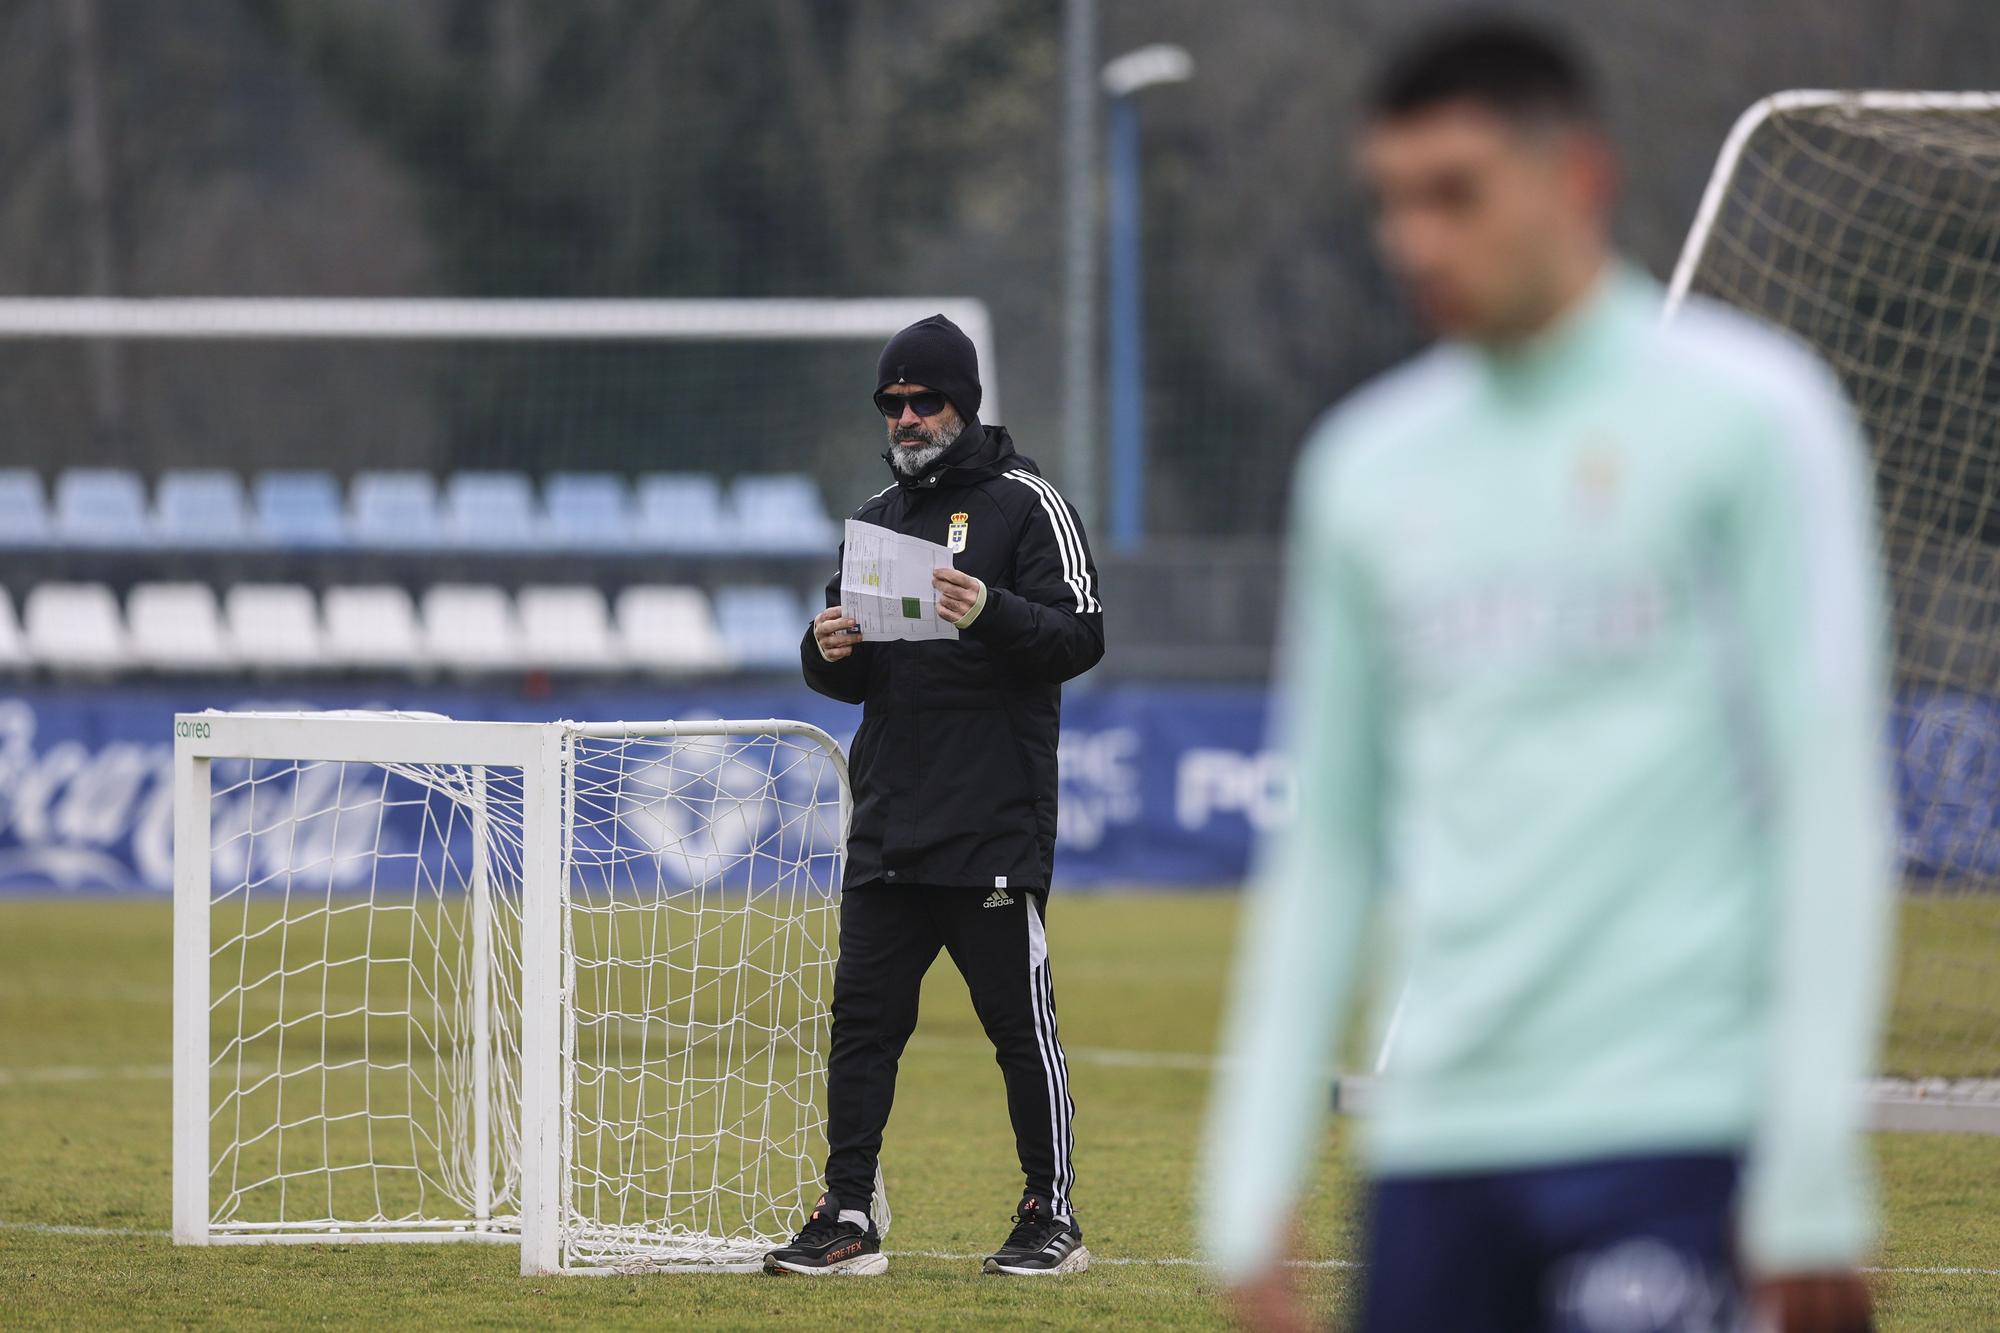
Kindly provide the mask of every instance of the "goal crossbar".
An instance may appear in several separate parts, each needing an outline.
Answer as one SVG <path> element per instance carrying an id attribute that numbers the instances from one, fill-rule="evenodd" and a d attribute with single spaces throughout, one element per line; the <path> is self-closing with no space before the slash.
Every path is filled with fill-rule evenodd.
<path id="1" fill-rule="evenodd" d="M 943 313 L 962 328 L 978 353 L 987 418 L 999 421 L 999 369 L 990 312 L 983 300 L 965 297 L 820 298 L 222 298 L 0 297 L 0 339 L 75 339 L 520 342 L 535 341 L 702 342 L 812 342 L 847 339 L 883 339 L 932 314 Z"/>

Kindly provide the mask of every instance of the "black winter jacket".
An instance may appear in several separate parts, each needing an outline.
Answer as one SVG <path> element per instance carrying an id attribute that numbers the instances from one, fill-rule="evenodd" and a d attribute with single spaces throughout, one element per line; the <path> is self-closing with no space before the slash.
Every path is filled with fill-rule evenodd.
<path id="1" fill-rule="evenodd" d="M 805 680 L 816 692 L 865 707 L 849 756 L 854 799 L 844 882 L 1047 889 L 1057 828 L 1057 755 L 1061 684 L 1096 665 L 1105 651 L 1096 573 L 1078 516 L 1030 460 L 1016 453 L 1007 431 L 973 421 L 926 474 L 898 480 L 855 510 L 853 518 L 945 545 L 956 514 L 966 525 L 966 544 L 953 565 L 986 583 L 988 600 L 975 622 L 955 641 L 861 643 L 839 663 L 823 659 L 809 627 L 801 645 Z M 827 585 L 827 606 L 839 605 L 839 568 Z"/>

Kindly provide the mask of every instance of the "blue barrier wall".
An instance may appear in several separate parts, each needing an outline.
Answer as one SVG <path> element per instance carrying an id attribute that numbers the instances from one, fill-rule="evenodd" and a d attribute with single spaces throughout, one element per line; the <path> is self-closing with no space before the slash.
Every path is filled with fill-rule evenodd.
<path id="1" fill-rule="evenodd" d="M 534 699 L 494 692 L 439 688 L 393 692 L 324 687 L 299 696 L 184 686 L 29 690 L 0 699 L 0 892 L 168 893 L 171 885 L 171 715 L 205 709 L 400 708 L 495 720 L 792 717 L 819 725 L 846 744 L 860 712 L 800 689 L 580 690 Z M 1261 752 L 1264 704 L 1262 690 L 1159 688 L 1076 690 L 1066 704 L 1058 878 L 1065 887 L 1110 883 L 1229 884 L 1241 876 L 1256 826 L 1276 816 L 1288 796 L 1276 765 Z"/>
<path id="2" fill-rule="evenodd" d="M 494 692 L 437 688 L 395 692 L 326 688 L 303 697 L 192 687 L 29 690 L 0 699 L 0 892 L 167 893 L 171 883 L 170 720 L 174 712 L 202 709 L 403 708 L 498 720 L 792 717 L 818 724 L 846 743 L 859 712 L 799 689 L 573 691 L 535 699 Z M 1109 884 L 1222 885 L 1243 877 L 1257 831 L 1284 815 L 1292 798 L 1284 767 L 1263 747 L 1266 693 L 1254 688 L 1127 686 L 1073 691 L 1065 706 L 1058 878 L 1061 888 Z M 1937 692 L 1907 695 L 1896 710 L 1892 740 L 1899 762 L 1903 852 L 1916 875 L 2000 877 L 2000 703 L 1973 696 Z"/>

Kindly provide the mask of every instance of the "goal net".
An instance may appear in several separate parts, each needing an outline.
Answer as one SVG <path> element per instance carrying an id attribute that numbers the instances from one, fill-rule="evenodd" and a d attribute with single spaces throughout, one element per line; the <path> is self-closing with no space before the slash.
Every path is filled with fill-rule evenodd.
<path id="1" fill-rule="evenodd" d="M 524 1271 L 618 1271 L 659 1266 L 749 1266 L 796 1230 L 816 1192 L 825 1143 L 823 1090 L 846 798 L 844 761 L 825 734 L 799 723 L 495 724 L 382 714 L 203 714 L 176 719 L 175 1239 L 185 1242 L 462 1239 L 520 1242 Z"/>
<path id="2" fill-rule="evenodd" d="M 1673 278 L 1670 304 L 1691 292 L 1717 298 L 1784 326 L 1810 343 L 1837 370 L 1872 437 L 1896 635 L 1896 735 L 1901 760 L 1902 842 L 1908 885 L 1898 994 L 1891 1021 L 1881 1122 L 1899 1127 L 1964 1126 L 2000 1131 L 2000 793 L 2000 443 L 2000 95 L 1795 92 L 1776 95 L 1748 110 L 1728 137 Z"/>

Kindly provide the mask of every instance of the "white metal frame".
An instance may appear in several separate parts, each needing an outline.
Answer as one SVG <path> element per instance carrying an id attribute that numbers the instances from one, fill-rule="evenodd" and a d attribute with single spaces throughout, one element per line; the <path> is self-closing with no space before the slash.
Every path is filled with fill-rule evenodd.
<path id="1" fill-rule="evenodd" d="M 1792 90 L 1770 95 L 1751 105 L 1738 117 L 1725 139 L 1671 277 L 1664 306 L 1664 315 L 1670 319 L 1686 296 L 1724 198 L 1729 181 L 1752 134 L 1776 114 L 1794 110 L 1833 107 L 1852 110 L 1953 111 L 2000 110 L 2000 92 L 1970 92 Z"/>
<path id="2" fill-rule="evenodd" d="M 1001 420 L 999 374 L 991 315 L 984 301 L 968 297 L 874 298 L 575 299 L 419 298 L 16 298 L 0 298 L 0 338 L 359 341 L 762 341 L 807 342 L 847 339 L 885 339 L 909 324 L 941 312 L 958 324 L 973 344 L 980 364 L 986 420 Z"/>
<path id="3" fill-rule="evenodd" d="M 1710 238 L 1730 182 L 1753 134 L 1771 118 L 1789 111 L 1834 108 L 1849 111 L 1961 112 L 2000 111 L 2000 92 L 1790 90 L 1770 95 L 1751 105 L 1737 118 L 1723 143 L 1670 280 L 1662 317 L 1670 320 L 1685 299 Z M 1868 1128 L 1878 1131 L 2000 1134 L 2000 1081 L 1987 1080 L 1968 1097 L 1963 1082 L 1875 1079 L 1868 1086 Z M 1343 1104 L 1366 1102 L 1366 1080 L 1342 1080 Z"/>
<path id="4" fill-rule="evenodd" d="M 173 775 L 174 845 L 172 1236 L 175 1244 L 519 1242 L 523 1274 L 628 1271 L 566 1268 L 568 1104 L 572 1070 L 573 951 L 567 946 L 569 887 L 563 863 L 572 794 L 563 772 L 574 740 L 779 735 L 804 739 L 825 752 L 838 780 L 840 845 L 843 857 L 853 802 L 845 757 L 831 735 L 806 723 L 780 719 L 681 722 L 521 723 L 454 721 L 431 713 L 177 713 Z M 473 1217 L 392 1224 L 309 1223 L 213 1224 L 210 1209 L 210 1084 L 211 764 L 216 758 L 461 765 L 474 769 L 476 790 L 489 767 L 521 769 L 527 808 L 564 811 L 561 820 L 529 818 L 524 829 L 522 903 L 520 1201 L 519 1223 L 491 1217 L 491 1156 L 490 898 L 483 830 L 475 834 L 470 889 L 473 916 L 475 1209 Z M 878 1177 L 878 1209 L 886 1222 L 888 1205 Z"/>

